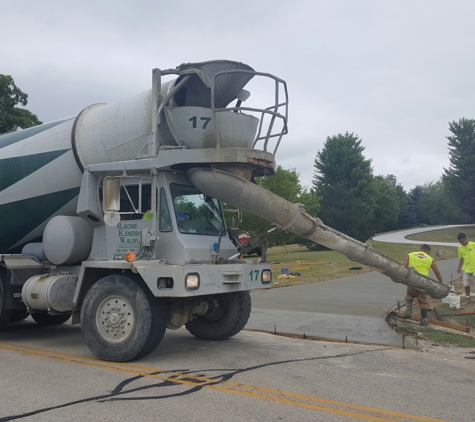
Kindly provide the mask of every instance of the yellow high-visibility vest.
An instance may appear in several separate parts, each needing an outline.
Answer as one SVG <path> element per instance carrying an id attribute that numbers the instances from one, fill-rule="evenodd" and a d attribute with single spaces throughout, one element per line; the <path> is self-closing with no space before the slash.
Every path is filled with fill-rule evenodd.
<path id="1" fill-rule="evenodd" d="M 431 267 L 432 261 L 433 263 L 433 258 L 426 253 L 422 251 L 414 252 L 408 254 L 409 258 L 408 266 L 413 268 L 419 273 L 426 276 L 429 276 L 429 271 Z"/>

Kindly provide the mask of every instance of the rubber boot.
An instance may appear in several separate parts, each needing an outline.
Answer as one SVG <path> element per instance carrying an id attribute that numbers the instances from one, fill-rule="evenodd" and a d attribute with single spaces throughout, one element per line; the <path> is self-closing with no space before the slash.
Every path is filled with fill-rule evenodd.
<path id="1" fill-rule="evenodd" d="M 421 319 L 420 324 L 421 326 L 425 326 L 429 325 L 428 322 L 428 310 L 426 309 L 421 309 Z"/>
<path id="2" fill-rule="evenodd" d="M 404 319 L 410 319 L 412 315 L 412 309 L 413 301 L 411 300 L 406 300 L 406 307 L 405 312 L 403 316 Z"/>

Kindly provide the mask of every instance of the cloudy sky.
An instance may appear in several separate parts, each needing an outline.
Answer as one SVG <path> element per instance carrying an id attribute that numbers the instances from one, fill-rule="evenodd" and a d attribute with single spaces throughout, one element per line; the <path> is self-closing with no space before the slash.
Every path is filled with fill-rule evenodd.
<path id="1" fill-rule="evenodd" d="M 438 179 L 449 164 L 447 144 L 449 122 L 463 118 L 475 118 L 475 56 L 473 44 L 475 37 L 475 2 L 468 0 L 394 0 L 390 1 L 372 0 L 238 0 L 133 0 L 83 0 L 79 2 L 50 0 L 0 0 L 0 73 L 12 75 L 17 85 L 30 96 L 27 108 L 45 122 L 76 114 L 88 105 L 99 102 L 113 102 L 150 88 L 152 68 L 173 68 L 182 63 L 221 59 L 241 61 L 259 71 L 273 74 L 287 81 L 289 93 L 289 134 L 285 137 L 277 154 L 277 162 L 287 169 L 296 168 L 304 186 L 311 186 L 316 152 L 322 148 L 327 137 L 348 131 L 357 134 L 362 140 L 366 157 L 372 159 L 375 174 L 394 174 L 407 191 L 419 184 Z"/>

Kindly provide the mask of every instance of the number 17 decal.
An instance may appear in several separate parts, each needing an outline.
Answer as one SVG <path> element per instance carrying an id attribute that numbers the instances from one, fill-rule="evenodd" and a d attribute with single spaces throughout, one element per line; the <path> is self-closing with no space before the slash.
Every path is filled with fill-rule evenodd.
<path id="1" fill-rule="evenodd" d="M 206 129 L 206 128 L 208 124 L 211 120 L 211 118 L 203 117 L 201 117 L 200 120 L 203 121 L 202 129 Z M 192 122 L 192 126 L 193 128 L 197 128 L 197 120 L 198 120 L 197 116 L 193 116 L 188 120 Z"/>
<path id="2" fill-rule="evenodd" d="M 250 276 L 250 281 L 258 281 L 259 276 L 259 272 L 261 272 L 258 270 L 251 270 L 249 274 Z"/>

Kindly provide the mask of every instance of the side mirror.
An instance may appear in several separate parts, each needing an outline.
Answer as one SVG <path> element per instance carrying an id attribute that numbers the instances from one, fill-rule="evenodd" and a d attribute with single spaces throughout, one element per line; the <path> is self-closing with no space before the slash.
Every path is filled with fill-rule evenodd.
<path id="1" fill-rule="evenodd" d="M 116 226 L 120 221 L 120 179 L 115 178 L 105 177 L 103 184 L 103 200 L 104 222 L 109 226 Z"/>

